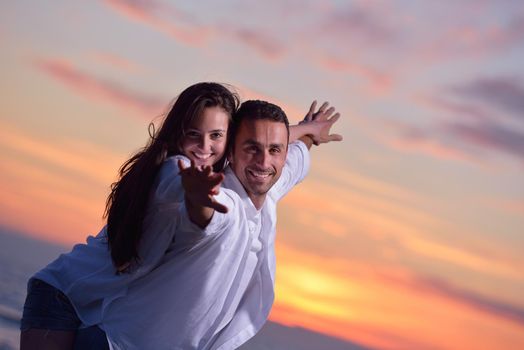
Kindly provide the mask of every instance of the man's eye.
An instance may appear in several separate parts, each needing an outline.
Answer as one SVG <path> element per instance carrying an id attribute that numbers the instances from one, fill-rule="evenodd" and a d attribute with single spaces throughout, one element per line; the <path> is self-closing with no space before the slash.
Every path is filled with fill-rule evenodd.
<path id="1" fill-rule="evenodd" d="M 271 148 L 270 151 L 270 153 L 275 154 L 277 154 L 281 152 L 280 148 Z"/>
<path id="2" fill-rule="evenodd" d="M 250 153 L 256 153 L 258 150 L 259 149 L 255 146 L 248 146 L 246 149 L 247 152 Z"/>

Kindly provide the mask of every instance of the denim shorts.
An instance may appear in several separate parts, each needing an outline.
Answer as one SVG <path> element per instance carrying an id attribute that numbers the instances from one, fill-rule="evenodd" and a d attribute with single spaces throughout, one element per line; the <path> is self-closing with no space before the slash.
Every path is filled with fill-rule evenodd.
<path id="1" fill-rule="evenodd" d="M 22 332 L 31 328 L 38 329 L 45 329 L 61 331 L 75 331 L 76 333 L 73 350 L 110 350 L 105 333 L 96 325 L 85 328 L 80 328 L 81 322 L 67 296 L 56 288 L 41 280 L 35 278 L 31 278 L 28 283 L 26 300 L 24 305 L 23 314 L 20 327 Z"/>
<path id="2" fill-rule="evenodd" d="M 20 327 L 22 331 L 32 328 L 67 331 L 75 331 L 80 327 L 81 323 L 71 303 L 65 294 L 56 288 L 39 279 L 31 278 L 28 283 L 27 290 L 27 295 L 23 310 L 23 314 Z"/>

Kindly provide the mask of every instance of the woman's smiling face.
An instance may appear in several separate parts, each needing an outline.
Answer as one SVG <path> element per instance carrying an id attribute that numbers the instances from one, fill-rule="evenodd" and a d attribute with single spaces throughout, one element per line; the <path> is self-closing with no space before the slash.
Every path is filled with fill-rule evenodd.
<path id="1" fill-rule="evenodd" d="M 217 106 L 213 107 L 208 107 L 204 109 L 203 113 L 193 120 L 191 124 L 186 131 L 180 147 L 183 154 L 193 161 L 198 166 L 212 166 L 222 158 L 226 150 L 227 140 L 227 134 L 229 123 L 229 116 L 225 110 L 220 107 Z"/>

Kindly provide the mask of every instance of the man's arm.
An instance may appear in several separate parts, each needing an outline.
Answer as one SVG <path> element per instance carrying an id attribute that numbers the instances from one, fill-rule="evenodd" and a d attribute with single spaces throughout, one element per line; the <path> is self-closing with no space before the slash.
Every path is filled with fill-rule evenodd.
<path id="1" fill-rule="evenodd" d="M 213 172 L 211 166 L 206 166 L 202 168 L 195 166 L 193 161 L 189 167 L 185 167 L 181 160 L 178 163 L 185 193 L 185 201 L 189 219 L 195 224 L 201 228 L 205 228 L 210 222 L 215 210 L 222 213 L 226 213 L 229 209 L 224 205 L 219 203 L 215 200 L 214 196 L 218 194 L 220 185 L 224 179 L 224 174 Z"/>

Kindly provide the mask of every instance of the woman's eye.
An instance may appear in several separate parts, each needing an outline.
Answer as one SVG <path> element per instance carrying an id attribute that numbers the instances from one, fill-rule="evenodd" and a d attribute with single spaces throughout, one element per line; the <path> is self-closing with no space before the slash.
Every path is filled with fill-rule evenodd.
<path id="1" fill-rule="evenodd" d="M 193 138 L 199 137 L 199 134 L 198 133 L 193 131 L 190 131 L 186 133 L 187 138 L 188 137 Z"/>
<path id="2" fill-rule="evenodd" d="M 215 140 L 220 138 L 224 136 L 223 135 L 222 133 L 212 133 L 210 136 L 211 139 Z"/>

